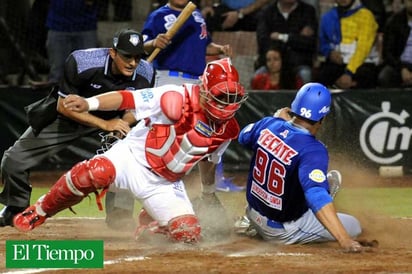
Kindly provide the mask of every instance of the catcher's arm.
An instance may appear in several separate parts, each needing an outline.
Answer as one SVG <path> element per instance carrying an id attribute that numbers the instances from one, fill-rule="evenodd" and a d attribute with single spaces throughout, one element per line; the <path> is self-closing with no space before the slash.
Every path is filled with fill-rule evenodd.
<path id="1" fill-rule="evenodd" d="M 202 196 L 204 195 L 202 194 L 214 194 L 215 192 L 215 175 L 216 165 L 213 163 L 206 160 L 205 160 L 198 162 L 201 180 Z"/>
<path id="2" fill-rule="evenodd" d="M 202 230 L 202 237 L 212 239 L 224 239 L 229 236 L 232 230 L 232 223 L 224 207 L 215 193 L 215 164 L 206 160 L 198 162 L 201 179 L 201 187 L 202 191 L 201 194 L 192 201 L 194 210 L 199 219 Z"/>
<path id="3" fill-rule="evenodd" d="M 82 112 L 100 110 L 100 111 L 113 110 L 119 110 L 123 101 L 122 91 L 111 91 L 95 96 L 86 99 L 77 95 L 69 95 L 63 99 L 63 107 L 68 109 L 72 111 L 81 113 Z"/>
<path id="4" fill-rule="evenodd" d="M 109 119 L 111 120 L 105 120 L 98 117 L 87 112 L 88 106 L 87 101 L 83 98 L 79 96 L 75 95 L 69 95 L 65 98 L 61 97 L 58 98 L 57 109 L 58 112 L 66 117 L 79 123 L 91 127 L 96 127 L 106 131 L 118 131 L 125 135 L 130 131 L 129 122 L 132 121 L 128 118 L 126 119 L 129 121 L 125 121 L 119 118 Z"/>

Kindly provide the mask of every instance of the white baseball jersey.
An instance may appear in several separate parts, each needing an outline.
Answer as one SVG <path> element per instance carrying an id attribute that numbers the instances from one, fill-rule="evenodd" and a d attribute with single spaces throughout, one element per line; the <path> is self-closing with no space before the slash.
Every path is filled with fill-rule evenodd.
<path id="1" fill-rule="evenodd" d="M 206 158 L 214 163 L 218 163 L 223 153 L 232 139 L 236 138 L 239 131 L 238 123 L 233 119 L 229 121 L 230 125 L 224 134 L 218 136 L 207 130 L 201 130 L 208 127 L 204 112 L 199 105 L 199 86 L 193 85 L 167 85 L 159 87 L 132 91 L 135 105 L 135 118 L 140 121 L 123 140 L 118 141 L 112 148 L 103 154 L 113 162 L 116 170 L 115 186 L 124 189 L 129 189 L 141 202 L 150 215 L 158 221 L 160 225 L 166 225 L 170 219 L 183 214 L 194 214 L 193 210 L 181 178 L 191 170 L 197 162 Z M 160 104 L 162 95 L 170 91 L 179 92 L 185 99 L 185 115 L 177 122 L 170 121 L 163 112 Z"/>

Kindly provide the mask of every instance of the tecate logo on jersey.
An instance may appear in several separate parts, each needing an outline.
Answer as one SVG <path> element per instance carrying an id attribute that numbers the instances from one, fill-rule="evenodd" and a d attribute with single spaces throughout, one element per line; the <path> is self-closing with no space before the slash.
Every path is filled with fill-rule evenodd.
<path id="1" fill-rule="evenodd" d="M 371 115 L 363 124 L 360 131 L 359 139 L 362 151 L 369 159 L 379 164 L 393 164 L 399 161 L 404 157 L 404 153 L 410 149 L 410 145 L 412 134 L 412 128 L 405 126 L 407 119 L 411 115 L 403 109 L 399 115 L 390 111 L 390 102 L 386 101 L 381 103 L 382 111 Z"/>
<path id="2" fill-rule="evenodd" d="M 262 147 L 266 149 L 266 151 L 270 153 L 284 164 L 289 166 L 291 163 L 291 159 L 298 154 L 293 148 L 289 146 L 273 133 L 270 130 L 266 129 L 261 131 L 260 135 L 258 139 L 258 144 Z"/>

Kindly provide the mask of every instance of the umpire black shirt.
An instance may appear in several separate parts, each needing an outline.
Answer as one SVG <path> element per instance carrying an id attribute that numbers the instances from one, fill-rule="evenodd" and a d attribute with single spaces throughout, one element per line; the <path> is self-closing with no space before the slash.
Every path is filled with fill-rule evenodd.
<path id="1" fill-rule="evenodd" d="M 108 48 L 97 48 L 95 49 L 75 50 L 67 59 L 65 65 L 64 76 L 59 85 L 59 91 L 65 94 L 76 94 L 85 98 L 90 97 L 110 91 L 121 90 L 132 90 L 153 87 L 154 83 L 154 77 L 155 73 L 151 64 L 144 60 L 140 61 L 134 73 L 130 78 L 123 75 L 114 75 L 111 71 L 111 66 L 113 61 L 110 56 Z M 106 120 L 122 116 L 123 112 L 117 111 L 93 111 L 91 114 Z"/>

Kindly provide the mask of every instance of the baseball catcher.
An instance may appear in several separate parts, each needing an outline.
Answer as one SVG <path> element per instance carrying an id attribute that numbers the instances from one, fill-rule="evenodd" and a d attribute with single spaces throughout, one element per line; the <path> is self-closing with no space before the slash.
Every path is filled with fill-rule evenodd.
<path id="1" fill-rule="evenodd" d="M 149 223 L 152 230 L 162 233 L 174 241 L 191 242 L 199 241 L 201 234 L 201 226 L 186 192 L 182 178 L 198 164 L 201 176 L 202 199 L 215 199 L 215 166 L 232 140 L 237 138 L 240 128 L 234 116 L 247 97 L 244 88 L 239 82 L 238 72 L 228 57 L 208 63 L 198 85 L 185 84 L 181 86 L 171 85 L 132 91 L 115 91 L 85 99 L 79 96 L 68 96 L 63 103 L 65 107 L 77 112 L 100 110 L 134 110 L 135 118 L 140 121 L 124 139 L 118 141 L 107 151 L 90 159 L 77 164 L 57 181 L 47 194 L 14 218 L 14 227 L 22 231 L 29 231 L 39 226 L 55 214 L 78 203 L 90 193 L 109 187 L 113 182 L 119 189 L 129 189 L 141 203 L 146 213 L 153 221 Z"/>

